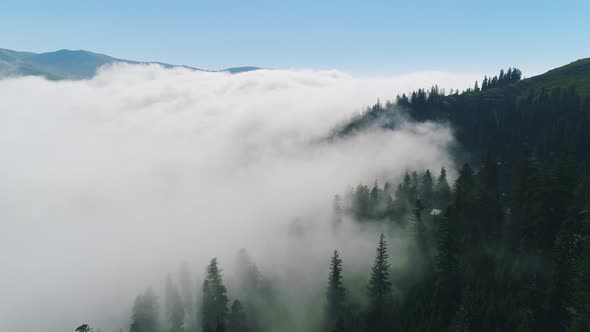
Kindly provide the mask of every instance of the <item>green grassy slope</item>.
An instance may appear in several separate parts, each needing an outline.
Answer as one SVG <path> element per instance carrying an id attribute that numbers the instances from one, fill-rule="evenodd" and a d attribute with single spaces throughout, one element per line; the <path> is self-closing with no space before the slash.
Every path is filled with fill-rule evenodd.
<path id="1" fill-rule="evenodd" d="M 520 82 L 528 87 L 533 87 L 537 89 L 544 87 L 548 89 L 556 87 L 562 87 L 574 86 L 579 95 L 585 97 L 590 95 L 590 58 L 584 58 L 576 61 L 564 66 L 551 70 L 544 74 L 530 78 Z"/>
<path id="2" fill-rule="evenodd" d="M 472 96 L 481 95 L 484 99 L 493 100 L 508 95 L 518 97 L 522 97 L 532 88 L 538 91 L 544 88 L 548 91 L 557 87 L 564 89 L 573 86 L 581 98 L 590 97 L 590 58 L 585 58 L 551 70 L 543 74 L 525 79 L 518 82 L 500 87 L 487 90 L 481 92 L 471 92 L 467 94 Z"/>

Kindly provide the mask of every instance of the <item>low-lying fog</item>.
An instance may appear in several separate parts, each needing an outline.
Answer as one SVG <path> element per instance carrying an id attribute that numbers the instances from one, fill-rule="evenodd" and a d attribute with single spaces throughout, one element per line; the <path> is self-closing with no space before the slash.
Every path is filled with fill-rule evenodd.
<path id="1" fill-rule="evenodd" d="M 188 262 L 195 276 L 195 289 L 203 278 L 205 263 L 217 256 L 228 280 L 237 250 L 246 248 L 263 273 L 281 280 L 297 270 L 297 281 L 285 286 L 285 296 L 302 296 L 327 282 L 328 261 L 334 248 L 342 251 L 345 272 L 367 269 L 372 262 L 379 231 L 359 231 L 355 223 L 348 223 L 337 233 L 332 232 L 331 217 L 332 197 L 361 182 L 371 185 L 375 179 L 396 179 L 407 169 L 453 169 L 446 149 L 452 141 L 452 130 L 442 125 L 407 123 L 397 131 L 376 131 L 330 142 L 324 140 L 334 127 L 378 100 L 393 99 L 396 94 L 436 84 L 448 88 L 466 88 L 475 78 L 428 71 L 399 77 L 355 78 L 336 71 L 302 71 L 260 70 L 237 75 L 164 69 L 157 66 L 116 66 L 103 69 L 93 80 L 53 82 L 31 77 L 0 80 L 0 265 L 0 331 L 69 331 L 86 322 L 105 331 L 127 330 L 133 298 L 150 284 L 159 291 L 167 273 L 176 273 L 181 262 Z M 403 258 L 403 235 L 389 243 L 393 261 Z M 304 231 L 297 242 L 288 239 L 288 225 L 296 220 Z"/>

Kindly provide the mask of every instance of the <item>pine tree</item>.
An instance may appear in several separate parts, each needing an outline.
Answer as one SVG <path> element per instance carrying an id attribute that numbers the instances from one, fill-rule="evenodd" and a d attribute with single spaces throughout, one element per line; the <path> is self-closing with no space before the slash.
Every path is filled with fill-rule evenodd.
<path id="1" fill-rule="evenodd" d="M 364 219 L 370 216 L 371 199 L 369 190 L 366 185 L 358 185 L 354 192 L 354 203 L 353 207 L 355 214 L 356 218 L 360 220 Z"/>
<path id="2" fill-rule="evenodd" d="M 411 182 L 409 196 L 409 201 L 411 202 L 415 202 L 418 198 L 419 189 L 420 183 L 417 172 L 413 171 L 411 175 Z"/>
<path id="3" fill-rule="evenodd" d="M 450 203 L 451 193 L 450 187 L 447 180 L 447 176 L 446 169 L 442 167 L 436 184 L 435 193 L 436 207 L 441 210 L 442 210 Z"/>
<path id="4" fill-rule="evenodd" d="M 415 275 L 422 276 L 429 273 L 432 267 L 430 257 L 430 250 L 428 240 L 428 236 L 426 233 L 426 229 L 423 221 L 422 214 L 424 210 L 424 206 L 420 200 L 417 200 L 413 211 L 412 220 L 414 226 L 416 251 L 416 256 L 414 261 Z"/>
<path id="5" fill-rule="evenodd" d="M 408 196 L 411 190 L 411 178 L 407 170 L 403 178 L 402 187 L 403 192 L 407 199 L 407 194 Z"/>
<path id="6" fill-rule="evenodd" d="M 403 215 L 407 213 L 409 209 L 409 203 L 412 201 L 410 200 L 412 193 L 412 180 L 408 172 L 406 172 L 403 178 L 403 182 L 399 185 L 397 190 L 395 194 L 395 201 L 396 211 L 399 215 Z"/>
<path id="7" fill-rule="evenodd" d="M 218 266 L 217 258 L 213 258 L 210 263 L 207 269 L 207 276 L 203 284 L 202 320 L 203 330 L 206 331 L 217 330 L 224 327 L 228 312 L 227 303 L 228 305 L 227 290 L 223 283 L 221 271 Z"/>
<path id="8" fill-rule="evenodd" d="M 371 274 L 369 284 L 369 310 L 368 323 L 371 331 L 386 331 L 390 330 L 392 303 L 393 303 L 392 288 L 390 277 L 390 270 L 389 257 L 386 240 L 383 234 L 381 234 L 378 247 L 377 247 L 375 260 L 371 270 Z"/>
<path id="9" fill-rule="evenodd" d="M 132 321 L 130 329 L 130 332 L 156 332 L 158 329 L 158 303 L 156 295 L 150 287 L 145 292 L 137 297 L 134 303 L 132 314 Z"/>
<path id="10" fill-rule="evenodd" d="M 457 252 L 457 246 L 455 238 L 450 225 L 450 211 L 448 208 L 438 224 L 437 237 L 437 248 L 436 265 L 438 271 L 444 279 L 447 279 L 456 272 L 458 267 Z"/>
<path id="11" fill-rule="evenodd" d="M 422 178 L 420 189 L 420 199 L 424 205 L 424 206 L 428 208 L 432 207 L 433 201 L 434 192 L 433 187 L 433 181 L 432 176 L 430 170 L 426 170 Z"/>
<path id="12" fill-rule="evenodd" d="M 184 332 L 184 318 L 185 314 L 183 302 L 181 297 L 170 276 L 168 276 L 166 283 L 166 302 L 167 318 L 170 332 Z"/>
<path id="13" fill-rule="evenodd" d="M 512 68 L 509 67 L 506 73 L 505 78 L 507 82 L 507 83 L 511 83 L 513 79 L 513 75 Z"/>
<path id="14" fill-rule="evenodd" d="M 464 164 L 460 171 L 459 170 L 459 175 L 454 185 L 455 205 L 461 207 L 469 202 L 473 199 L 472 195 L 474 187 L 474 173 L 472 168 L 468 164 Z"/>
<path id="15" fill-rule="evenodd" d="M 378 217 L 380 199 L 382 192 L 377 181 L 375 181 L 374 185 L 370 193 L 370 201 L 371 199 L 370 208 L 370 215 L 373 217 Z"/>
<path id="16" fill-rule="evenodd" d="M 248 332 L 249 330 L 247 323 L 246 316 L 244 309 L 240 301 L 237 298 L 232 304 L 230 313 L 228 317 L 227 332 Z"/>
<path id="17" fill-rule="evenodd" d="M 328 287 L 326 293 L 326 331 L 331 331 L 336 325 L 337 321 L 344 318 L 345 300 L 345 289 L 342 283 L 342 260 L 339 255 L 338 251 L 334 251 L 333 255 L 330 262 L 330 271 L 328 283 Z"/>
<path id="18" fill-rule="evenodd" d="M 491 88 L 495 88 L 499 86 L 498 79 L 497 75 L 496 77 L 495 75 L 492 79 L 491 84 L 490 83 L 491 87 Z"/>

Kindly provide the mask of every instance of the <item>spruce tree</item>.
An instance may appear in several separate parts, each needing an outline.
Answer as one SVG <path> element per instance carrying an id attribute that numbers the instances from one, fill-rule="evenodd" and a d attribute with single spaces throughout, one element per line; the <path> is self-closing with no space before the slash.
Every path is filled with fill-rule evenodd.
<path id="1" fill-rule="evenodd" d="M 356 188 L 354 192 L 354 203 L 353 207 L 356 218 L 360 220 L 364 219 L 370 216 L 371 201 L 370 192 L 367 186 L 359 184 Z"/>
<path id="2" fill-rule="evenodd" d="M 474 173 L 472 169 L 469 164 L 464 164 L 460 170 L 459 175 L 454 185 L 455 206 L 462 207 L 469 203 L 473 200 L 474 180 Z"/>
<path id="3" fill-rule="evenodd" d="M 417 172 L 413 171 L 411 175 L 411 183 L 409 195 L 409 201 L 411 202 L 415 202 L 418 198 L 418 196 L 420 184 L 419 178 Z"/>
<path id="4" fill-rule="evenodd" d="M 158 303 L 157 298 L 154 292 L 150 287 L 145 292 L 136 298 L 132 311 L 132 322 L 130 328 L 130 332 L 156 332 L 158 329 Z"/>
<path id="5" fill-rule="evenodd" d="M 437 237 L 437 247 L 436 266 L 443 279 L 447 279 L 456 272 L 458 268 L 457 251 L 457 244 L 451 227 L 450 220 L 451 216 L 450 209 L 447 209 L 438 224 Z"/>
<path id="6" fill-rule="evenodd" d="M 369 308 L 368 323 L 370 331 L 387 331 L 390 329 L 392 305 L 393 301 L 392 292 L 392 286 L 390 278 L 390 266 L 386 240 L 383 233 L 381 234 L 378 246 L 376 250 L 376 256 L 371 271 L 369 286 Z"/>
<path id="7" fill-rule="evenodd" d="M 411 191 L 412 181 L 412 180 L 408 172 L 406 171 L 405 175 L 404 175 L 401 189 L 402 189 L 403 198 L 407 200 L 409 197 Z"/>
<path id="8" fill-rule="evenodd" d="M 450 187 L 448 183 L 446 169 L 442 166 L 439 176 L 437 180 L 435 191 L 435 199 L 436 203 L 435 207 L 442 210 L 450 203 L 451 193 Z"/>
<path id="9" fill-rule="evenodd" d="M 380 198 L 382 194 L 382 190 L 381 190 L 377 181 L 375 181 L 374 185 L 370 192 L 370 215 L 373 217 L 378 217 Z"/>
<path id="10" fill-rule="evenodd" d="M 227 290 L 222 279 L 221 269 L 218 266 L 217 258 L 213 258 L 210 263 L 207 269 L 207 276 L 203 283 L 202 321 L 203 331 L 210 331 L 217 330 L 224 327 L 228 312 L 227 303 L 228 305 Z"/>
<path id="11" fill-rule="evenodd" d="M 415 244 L 416 248 L 413 267 L 414 267 L 416 276 L 422 276 L 429 273 L 431 271 L 432 267 L 430 256 L 430 250 L 425 226 L 423 221 L 422 214 L 424 210 L 424 206 L 420 200 L 417 200 L 413 211 L 412 220 L 414 228 Z"/>
<path id="12" fill-rule="evenodd" d="M 235 299 L 231 307 L 231 310 L 228 317 L 227 332 L 248 332 L 249 330 L 247 324 L 246 315 L 243 307 L 240 301 L 237 299 Z"/>
<path id="13" fill-rule="evenodd" d="M 427 169 L 422 177 L 420 189 L 420 199 L 426 208 L 431 208 L 433 203 L 433 198 L 434 194 L 433 189 L 433 181 L 431 172 Z"/>
<path id="14" fill-rule="evenodd" d="M 325 316 L 326 324 L 325 331 L 330 331 L 334 329 L 338 320 L 344 319 L 345 301 L 345 289 L 342 283 L 342 260 L 337 250 L 335 250 L 330 262 L 330 271 L 328 283 L 328 287 L 326 293 L 326 318 Z"/>

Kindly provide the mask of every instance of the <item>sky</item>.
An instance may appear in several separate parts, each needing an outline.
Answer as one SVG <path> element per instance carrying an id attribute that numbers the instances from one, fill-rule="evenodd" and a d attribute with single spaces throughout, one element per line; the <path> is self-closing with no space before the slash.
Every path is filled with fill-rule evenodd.
<path id="1" fill-rule="evenodd" d="M 0 48 L 38 52 L 54 51 L 60 49 L 83 49 L 131 60 L 156 61 L 213 69 L 250 65 L 274 69 L 335 69 L 357 75 L 389 75 L 431 70 L 461 73 L 494 74 L 502 67 L 515 66 L 522 69 L 525 76 L 531 76 L 590 55 L 590 45 L 588 41 L 590 1 L 374 1 L 218 1 L 88 1 L 56 0 L 52 1 L 4 0 L 0 6 Z"/>

